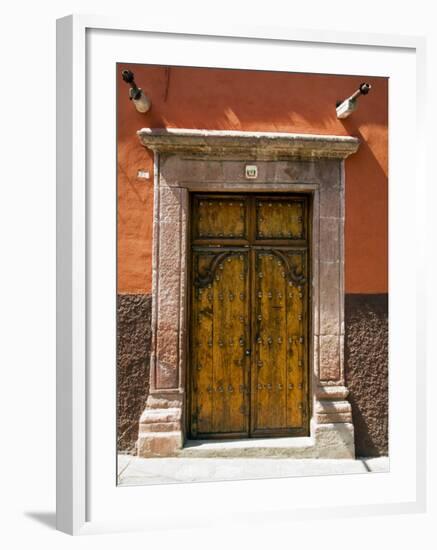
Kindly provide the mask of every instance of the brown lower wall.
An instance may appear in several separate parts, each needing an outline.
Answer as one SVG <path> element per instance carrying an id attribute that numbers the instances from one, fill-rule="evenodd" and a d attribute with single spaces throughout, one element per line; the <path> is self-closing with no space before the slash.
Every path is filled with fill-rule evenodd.
<path id="1" fill-rule="evenodd" d="M 363 457 L 388 455 L 388 294 L 348 294 L 345 298 L 345 372 L 346 384 L 350 391 L 348 399 L 351 403 L 355 433 L 356 455 Z"/>
<path id="2" fill-rule="evenodd" d="M 345 300 L 345 373 L 347 385 L 350 391 L 349 398 L 352 405 L 357 456 L 379 456 L 388 454 L 388 298 L 386 294 L 367 295 L 359 294 L 347 294 Z M 147 294 L 119 294 L 117 300 L 117 388 L 118 448 L 120 452 L 134 453 L 138 430 L 138 420 L 144 408 L 149 388 L 149 367 L 151 340 L 151 296 Z"/>
<path id="3" fill-rule="evenodd" d="M 149 389 L 149 371 L 151 340 L 151 296 L 147 294 L 118 294 L 117 299 L 117 430 L 118 451 L 123 452 L 133 453 L 138 435 L 138 424 L 139 418 L 144 408 Z"/>

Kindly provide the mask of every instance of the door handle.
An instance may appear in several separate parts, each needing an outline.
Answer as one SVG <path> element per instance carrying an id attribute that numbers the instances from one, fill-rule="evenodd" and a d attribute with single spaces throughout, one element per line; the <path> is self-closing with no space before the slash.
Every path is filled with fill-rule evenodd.
<path id="1" fill-rule="evenodd" d="M 248 356 L 252 355 L 251 354 L 251 349 L 246 349 L 245 351 L 245 355 Z"/>

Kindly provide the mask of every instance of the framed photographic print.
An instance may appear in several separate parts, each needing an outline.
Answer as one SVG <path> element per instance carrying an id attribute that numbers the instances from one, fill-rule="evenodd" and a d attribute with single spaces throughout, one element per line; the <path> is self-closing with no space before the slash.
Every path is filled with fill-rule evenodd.
<path id="1" fill-rule="evenodd" d="M 424 187 L 418 84 L 424 77 L 424 42 L 421 38 L 260 29 L 218 30 L 175 29 L 72 15 L 58 23 L 58 528 L 70 533 L 183 524 L 201 525 L 209 519 L 239 521 L 251 514 L 273 519 L 292 512 L 294 517 L 321 517 L 346 511 L 355 515 L 423 510 L 425 485 L 423 413 L 416 406 L 423 401 L 423 333 L 415 315 L 422 304 L 415 268 L 423 268 L 419 203 Z"/>

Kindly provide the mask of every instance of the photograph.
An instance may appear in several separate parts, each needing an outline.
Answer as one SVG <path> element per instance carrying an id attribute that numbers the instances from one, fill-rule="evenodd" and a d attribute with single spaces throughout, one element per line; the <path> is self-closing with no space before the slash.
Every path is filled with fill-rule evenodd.
<path id="1" fill-rule="evenodd" d="M 117 486 L 122 486 L 346 474 L 376 474 L 389 471 L 389 383 L 388 112 L 389 78 L 369 75 L 322 74 L 223 68 L 141 64 L 125 62 L 115 64 L 116 113 L 117 217 L 116 377 L 117 381 Z"/>

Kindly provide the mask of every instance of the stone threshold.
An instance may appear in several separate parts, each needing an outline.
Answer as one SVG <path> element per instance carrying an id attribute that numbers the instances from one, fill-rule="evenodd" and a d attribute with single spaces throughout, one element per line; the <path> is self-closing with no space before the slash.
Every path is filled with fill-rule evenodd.
<path id="1" fill-rule="evenodd" d="M 177 456 L 187 458 L 317 458 L 317 452 L 314 438 L 310 437 L 279 437 L 275 438 L 258 438 L 223 440 L 187 440 L 182 448 L 179 452 Z"/>

